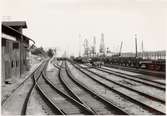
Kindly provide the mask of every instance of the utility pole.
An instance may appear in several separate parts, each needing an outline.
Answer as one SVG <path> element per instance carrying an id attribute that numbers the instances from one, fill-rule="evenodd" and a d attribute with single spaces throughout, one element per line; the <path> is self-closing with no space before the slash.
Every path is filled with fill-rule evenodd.
<path id="1" fill-rule="evenodd" d="M 137 47 L 137 34 L 135 34 L 135 50 L 136 48 L 135 60 L 136 60 L 135 67 L 138 68 L 138 62 L 137 64 L 138 61 L 137 56 L 138 58 Z"/>
<path id="2" fill-rule="evenodd" d="M 120 51 L 119 52 L 119 56 L 121 56 L 121 53 L 123 42 L 121 42 Z"/>
<path id="3" fill-rule="evenodd" d="M 137 58 L 138 55 L 137 50 L 137 34 L 135 34 L 135 51 L 136 49 L 135 57 Z"/>
<path id="4" fill-rule="evenodd" d="M 93 40 L 93 50 L 92 48 L 93 57 L 95 57 L 96 51 L 96 37 L 94 35 Z"/>
<path id="5" fill-rule="evenodd" d="M 144 58 L 144 51 L 143 40 L 142 41 L 142 58 Z"/>
<path id="6" fill-rule="evenodd" d="M 81 38 L 81 34 L 79 34 L 79 58 L 81 55 L 81 44 L 80 40 Z"/>

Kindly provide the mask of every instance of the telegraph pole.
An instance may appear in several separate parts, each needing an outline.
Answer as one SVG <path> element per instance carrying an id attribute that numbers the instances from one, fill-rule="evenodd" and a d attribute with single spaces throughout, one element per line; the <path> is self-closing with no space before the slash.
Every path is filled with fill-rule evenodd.
<path id="1" fill-rule="evenodd" d="M 135 34 L 135 48 L 136 52 L 135 55 L 136 59 L 138 55 L 137 51 L 138 53 L 137 48 L 137 34 Z"/>
<path id="2" fill-rule="evenodd" d="M 81 44 L 80 40 L 81 38 L 81 34 L 79 34 L 79 58 L 81 55 Z"/>
<path id="3" fill-rule="evenodd" d="M 135 58 L 136 62 L 135 63 L 135 67 L 138 68 L 138 61 L 137 56 L 138 58 L 137 47 L 137 34 L 135 34 L 135 47 L 136 51 Z"/>
<path id="4" fill-rule="evenodd" d="M 121 42 L 120 51 L 119 52 L 119 56 L 121 56 L 121 53 L 123 42 Z"/>
<path id="5" fill-rule="evenodd" d="M 143 40 L 142 41 L 142 58 L 144 58 L 144 51 Z"/>
<path id="6" fill-rule="evenodd" d="M 96 51 L 96 37 L 94 35 L 93 40 L 93 52 L 92 50 L 93 54 L 93 57 L 95 57 Z"/>

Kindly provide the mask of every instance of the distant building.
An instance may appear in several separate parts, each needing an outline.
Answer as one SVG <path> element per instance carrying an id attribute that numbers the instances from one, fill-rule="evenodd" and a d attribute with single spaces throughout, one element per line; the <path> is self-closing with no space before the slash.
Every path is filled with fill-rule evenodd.
<path id="1" fill-rule="evenodd" d="M 4 82 L 16 77 L 20 77 L 27 69 L 28 71 L 28 65 L 27 61 L 29 52 L 28 47 L 29 49 L 29 41 L 30 39 L 24 35 L 23 36 L 22 30 L 25 28 L 27 28 L 26 22 L 24 21 L 18 21 L 14 22 L 8 21 L 10 22 L 2 22 L 2 29 L 1 50 L 2 68 L 2 82 Z"/>

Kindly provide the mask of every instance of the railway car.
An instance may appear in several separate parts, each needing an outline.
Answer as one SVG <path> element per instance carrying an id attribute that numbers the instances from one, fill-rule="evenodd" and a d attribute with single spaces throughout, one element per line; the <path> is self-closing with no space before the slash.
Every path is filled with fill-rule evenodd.
<path id="1" fill-rule="evenodd" d="M 166 66 L 165 60 L 143 60 L 139 62 L 140 68 L 152 70 L 161 71 L 165 71 L 165 67 L 166 69 L 165 64 Z"/>
<path id="2" fill-rule="evenodd" d="M 75 57 L 77 58 L 73 58 L 72 60 L 78 63 L 82 63 L 82 58 L 80 57 Z"/>
<path id="3" fill-rule="evenodd" d="M 90 63 L 91 59 L 92 58 L 81 57 L 77 57 L 72 60 L 78 63 L 84 64 L 85 63 Z"/>
<path id="4" fill-rule="evenodd" d="M 152 70 L 161 71 L 165 71 L 166 69 L 166 61 L 161 59 L 157 60 L 146 59 L 131 57 L 107 57 L 104 59 L 104 63 L 107 64 L 111 64 L 123 66 L 127 67 L 131 67 L 145 69 Z"/>
<path id="5" fill-rule="evenodd" d="M 100 59 L 101 58 L 93 57 L 95 58 L 91 58 L 90 62 L 93 67 L 100 67 L 104 64 L 104 60 Z"/>

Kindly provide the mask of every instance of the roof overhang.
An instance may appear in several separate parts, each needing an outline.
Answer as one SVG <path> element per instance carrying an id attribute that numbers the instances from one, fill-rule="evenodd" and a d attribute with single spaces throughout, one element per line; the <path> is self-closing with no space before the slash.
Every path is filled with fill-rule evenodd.
<path id="1" fill-rule="evenodd" d="M 2 24 L 2 33 L 4 33 L 11 36 L 18 38 L 22 38 L 24 39 L 31 40 L 35 45 L 35 42 L 31 39 L 21 33 L 10 27 L 6 25 Z"/>
<path id="2" fill-rule="evenodd" d="M 3 21 L 2 24 L 10 27 L 18 27 L 27 28 L 27 26 L 26 21 Z"/>

